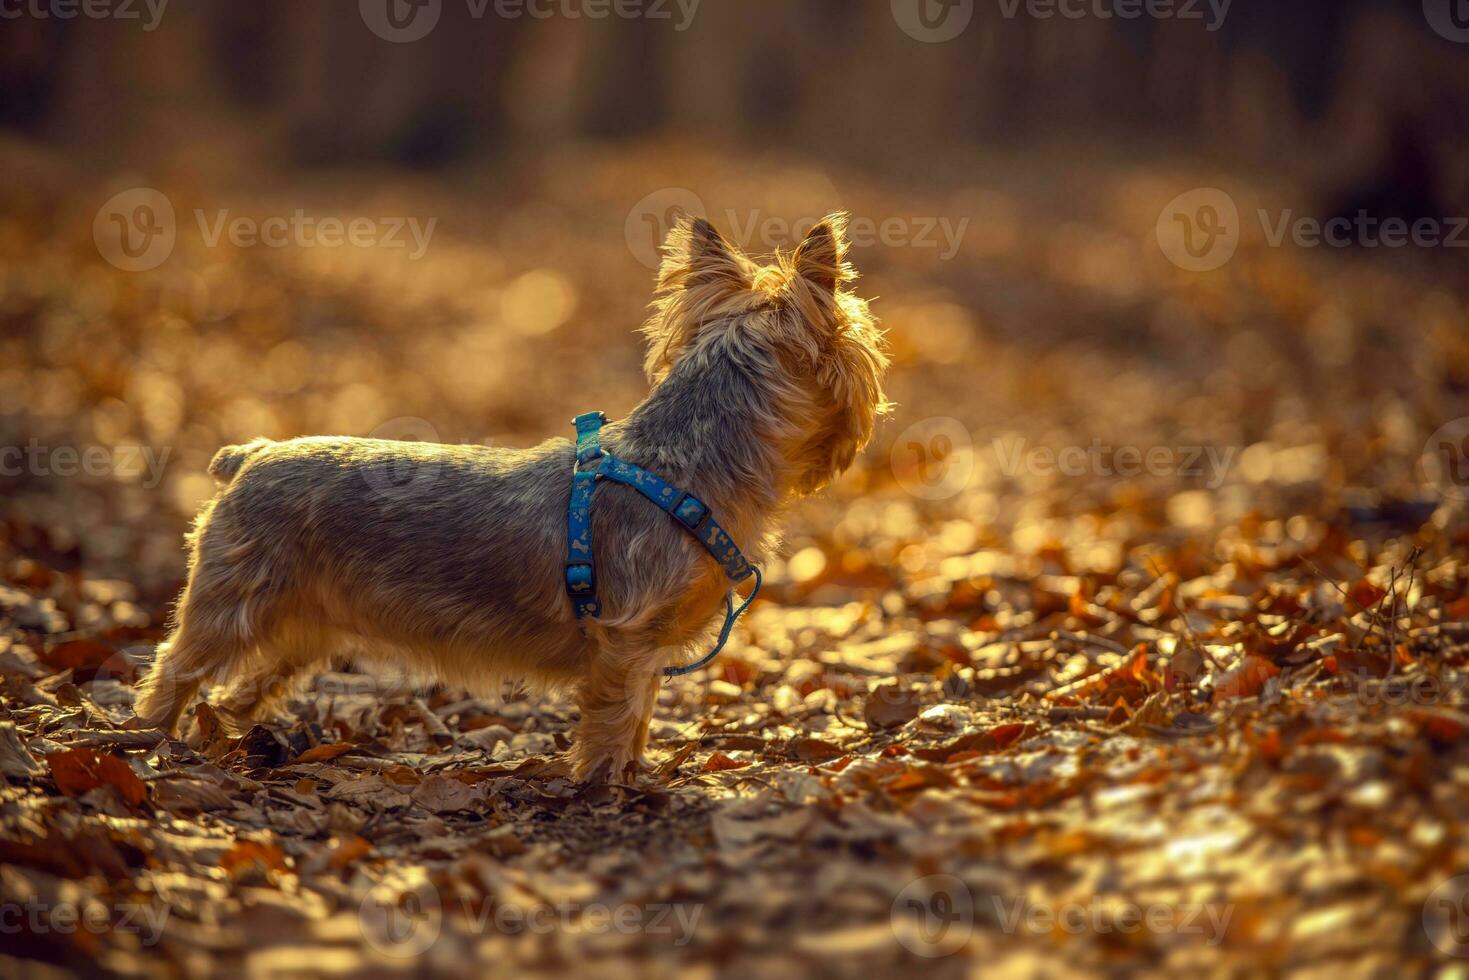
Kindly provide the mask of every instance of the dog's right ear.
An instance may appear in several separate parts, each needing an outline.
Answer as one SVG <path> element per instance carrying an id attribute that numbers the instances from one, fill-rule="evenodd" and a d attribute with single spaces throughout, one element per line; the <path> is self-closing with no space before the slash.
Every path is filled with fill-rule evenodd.
<path id="1" fill-rule="evenodd" d="M 756 266 L 735 247 L 726 242 L 706 219 L 681 216 L 667 236 L 652 312 L 642 331 L 650 342 L 644 366 L 651 381 L 659 381 L 692 344 L 703 327 L 723 313 L 740 311 L 750 304 Z"/>
<path id="2" fill-rule="evenodd" d="M 748 288 L 751 283 L 746 261 L 736 248 L 728 244 L 706 219 L 681 216 L 669 232 L 663 247 L 664 256 L 659 273 L 659 287 L 661 291 L 704 285 L 723 285 Z"/>

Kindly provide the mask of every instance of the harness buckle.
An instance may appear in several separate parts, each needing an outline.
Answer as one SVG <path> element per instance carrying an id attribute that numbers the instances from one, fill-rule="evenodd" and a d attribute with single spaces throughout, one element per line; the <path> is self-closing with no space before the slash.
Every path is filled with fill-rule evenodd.
<path id="1" fill-rule="evenodd" d="M 607 422 L 607 417 L 604 412 L 599 411 L 582 414 L 574 418 L 571 422 L 579 433 L 585 430 L 591 430 L 599 427 Z"/>
<path id="2" fill-rule="evenodd" d="M 679 497 L 670 508 L 670 512 L 688 529 L 693 532 L 698 532 L 702 527 L 710 512 L 708 507 L 686 491 L 681 491 Z"/>
<path id="3" fill-rule="evenodd" d="M 588 560 L 568 560 L 565 565 L 565 582 L 566 594 L 573 599 L 594 599 L 596 594 L 596 584 L 593 563 Z"/>

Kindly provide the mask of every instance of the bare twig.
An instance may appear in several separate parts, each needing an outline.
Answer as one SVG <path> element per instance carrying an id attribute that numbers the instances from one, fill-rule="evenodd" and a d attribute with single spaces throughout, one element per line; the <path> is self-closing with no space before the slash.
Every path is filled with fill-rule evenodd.
<path id="1" fill-rule="evenodd" d="M 1078 644 L 1096 646 L 1125 656 L 1128 652 L 1127 648 L 1120 644 L 1107 638 L 1064 630 L 1055 630 L 1049 635 L 1052 640 L 1064 639 Z"/>
<path id="2" fill-rule="evenodd" d="M 1216 670 L 1223 671 L 1224 667 L 1217 661 L 1209 650 L 1199 642 L 1188 619 L 1188 614 L 1182 603 L 1182 599 L 1175 590 L 1174 599 L 1178 613 L 1178 617 L 1182 623 L 1190 646 L 1197 652 Z M 1151 557 L 1147 560 L 1158 578 L 1162 578 L 1163 574 Z"/>

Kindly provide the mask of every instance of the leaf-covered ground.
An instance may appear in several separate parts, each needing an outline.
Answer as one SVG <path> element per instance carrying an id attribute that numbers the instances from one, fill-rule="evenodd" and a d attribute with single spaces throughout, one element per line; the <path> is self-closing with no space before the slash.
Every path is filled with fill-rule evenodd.
<path id="1" fill-rule="evenodd" d="M 1102 972 L 1405 975 L 1456 962 L 1469 865 L 1469 663 L 1465 493 L 1434 462 L 1431 434 L 1469 412 L 1464 269 L 1438 254 L 1303 253 L 1252 240 L 1220 271 L 1188 274 L 1167 263 L 1152 236 L 1162 205 L 1192 186 L 1227 185 L 1242 209 L 1309 206 L 1294 190 L 1176 163 L 1145 170 L 1097 156 L 1083 176 L 1055 156 L 936 163 L 922 183 L 823 170 L 800 158 L 729 159 L 679 146 L 584 149 L 433 181 L 390 175 L 269 176 L 243 169 L 210 185 L 161 172 L 108 185 L 26 148 L 6 147 L 0 223 L 0 445 L 27 447 L 26 465 L 5 475 L 0 587 L 0 960 L 11 970 L 219 975 L 393 973 L 880 974 L 922 966 L 943 975 L 1044 976 Z M 954 257 L 910 242 L 859 247 L 853 255 L 895 350 L 889 394 L 899 407 L 863 460 L 830 494 L 798 507 L 768 589 L 710 670 L 664 686 L 654 726 L 656 772 L 638 785 L 579 786 L 558 759 L 576 720 L 567 702 L 510 692 L 494 698 L 343 671 L 319 676 L 282 719 L 230 740 L 201 705 L 181 741 L 122 727 L 180 579 L 183 529 L 211 485 L 203 467 L 219 443 L 326 431 L 530 445 L 593 407 L 621 415 L 643 395 L 635 327 L 651 286 L 636 204 L 667 187 L 691 188 L 730 237 L 768 251 L 761 218 L 811 218 L 839 206 L 871 219 L 968 221 Z M 291 215 L 437 217 L 429 251 L 206 246 L 193 214 Z M 126 274 L 103 261 L 90 239 L 95 208 L 128 181 L 159 186 L 180 216 L 176 252 L 159 270 Z M 100 472 L 65 472 L 63 448 L 104 450 Z"/>

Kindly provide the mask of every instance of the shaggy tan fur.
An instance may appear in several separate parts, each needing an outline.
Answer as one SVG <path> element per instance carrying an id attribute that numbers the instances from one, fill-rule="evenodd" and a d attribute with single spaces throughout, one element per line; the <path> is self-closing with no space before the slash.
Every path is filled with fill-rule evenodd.
<path id="1" fill-rule="evenodd" d="M 190 571 L 172 629 L 139 693 L 138 724 L 173 730 L 205 679 L 227 684 L 217 706 L 224 717 L 242 726 L 290 690 L 290 681 L 340 654 L 488 691 L 512 677 L 546 688 L 573 688 L 582 718 L 572 757 L 579 777 L 620 773 L 642 759 L 662 670 L 707 640 L 728 585 L 720 569 L 669 516 L 626 487 L 602 482 L 592 511 L 602 615 L 582 628 L 574 619 L 561 581 L 574 446 L 560 437 L 525 451 L 315 436 L 281 442 L 264 439 L 222 449 L 210 466 L 223 488 L 201 511 L 190 539 Z M 705 501 L 754 563 L 774 547 L 773 523 L 788 500 L 821 488 L 851 464 L 883 410 L 884 345 L 864 302 L 850 292 L 843 217 L 833 215 L 814 228 L 794 252 L 758 266 L 702 220 L 680 222 L 668 238 L 646 336 L 651 394 L 626 418 L 603 428 L 607 450 L 658 474 Z"/>

